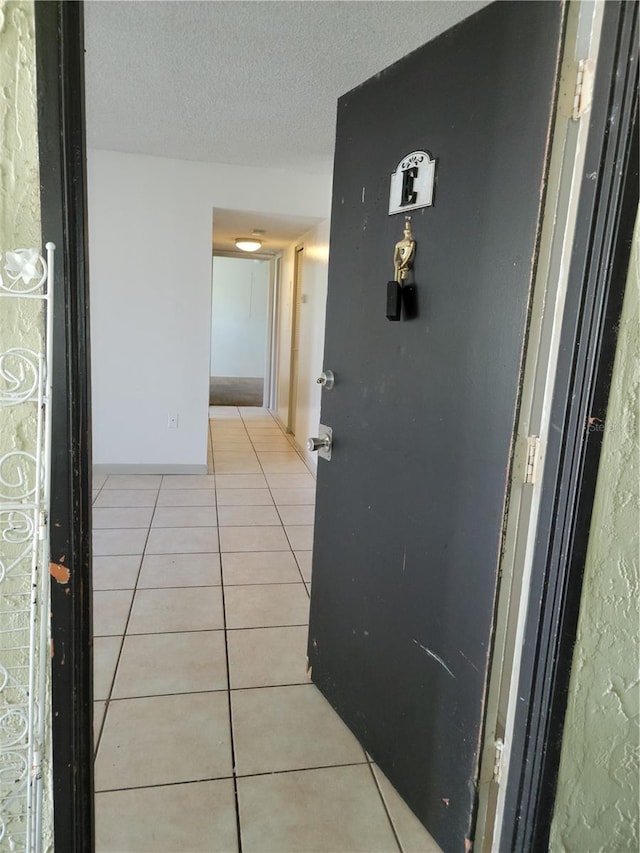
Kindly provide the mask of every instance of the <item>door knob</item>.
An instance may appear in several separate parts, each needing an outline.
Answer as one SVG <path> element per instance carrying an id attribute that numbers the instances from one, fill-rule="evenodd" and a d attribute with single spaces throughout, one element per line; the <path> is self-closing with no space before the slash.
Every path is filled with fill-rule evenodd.
<path id="1" fill-rule="evenodd" d="M 331 459 L 332 449 L 332 432 L 331 428 L 320 425 L 320 436 L 308 438 L 306 445 L 308 450 L 312 452 L 318 452 L 318 455 L 328 461 Z"/>
<path id="2" fill-rule="evenodd" d="M 334 373 L 330 370 L 326 370 L 319 376 L 317 380 L 317 384 L 321 385 L 325 390 L 330 390 L 334 387 L 335 381 Z"/>
<path id="3" fill-rule="evenodd" d="M 328 436 L 321 437 L 310 437 L 307 441 L 307 449 L 313 452 L 318 451 L 323 448 L 327 449 L 331 447 L 331 440 Z"/>

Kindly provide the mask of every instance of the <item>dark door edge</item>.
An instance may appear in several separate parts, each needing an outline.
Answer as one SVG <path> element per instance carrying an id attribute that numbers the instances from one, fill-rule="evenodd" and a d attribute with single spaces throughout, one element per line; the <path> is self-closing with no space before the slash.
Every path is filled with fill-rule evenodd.
<path id="1" fill-rule="evenodd" d="M 551 422 L 536 543 L 518 694 L 522 698 L 516 716 L 511 753 L 512 757 L 500 845 L 501 851 L 547 851 L 554 808 L 565 716 L 582 589 L 582 583 L 603 433 L 588 430 L 588 419 L 595 416 L 605 422 L 618 330 L 638 203 L 638 6 L 618 1 L 606 3 L 576 232 L 573 250 Z"/>
<path id="2" fill-rule="evenodd" d="M 35 0 L 35 12 L 39 151 L 43 242 L 52 241 L 57 245 L 53 348 L 51 561 L 65 565 L 69 571 L 68 583 L 52 581 L 51 616 L 52 648 L 51 668 L 54 835 L 56 849 L 77 853 L 94 850 L 94 835 L 91 538 L 91 460 L 86 188 L 83 7 L 81 3 Z"/>

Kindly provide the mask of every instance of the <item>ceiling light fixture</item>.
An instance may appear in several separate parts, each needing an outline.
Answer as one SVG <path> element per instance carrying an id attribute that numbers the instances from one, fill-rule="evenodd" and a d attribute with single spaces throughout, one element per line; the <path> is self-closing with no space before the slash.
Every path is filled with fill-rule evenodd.
<path id="1" fill-rule="evenodd" d="M 253 237 L 240 237 L 235 239 L 235 246 L 239 249 L 246 252 L 253 252 L 259 250 L 262 245 L 262 241 Z"/>

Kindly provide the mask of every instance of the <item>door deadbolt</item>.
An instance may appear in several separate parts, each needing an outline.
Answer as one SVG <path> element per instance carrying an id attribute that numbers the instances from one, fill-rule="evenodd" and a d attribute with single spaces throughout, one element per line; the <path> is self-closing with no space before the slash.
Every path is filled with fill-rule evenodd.
<path id="1" fill-rule="evenodd" d="M 321 385 L 326 391 L 331 390 L 334 386 L 335 382 L 335 378 L 334 373 L 330 370 L 326 370 L 319 376 L 317 380 L 317 384 Z"/>

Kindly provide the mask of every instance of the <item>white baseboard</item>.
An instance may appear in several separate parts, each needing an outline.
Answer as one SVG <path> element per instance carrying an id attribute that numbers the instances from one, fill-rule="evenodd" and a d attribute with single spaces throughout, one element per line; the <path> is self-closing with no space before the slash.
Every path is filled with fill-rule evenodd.
<path id="1" fill-rule="evenodd" d="M 200 475 L 208 473 L 207 465 L 155 464 L 93 464 L 93 471 L 94 475 L 159 475 L 163 474 L 170 475 Z"/>

